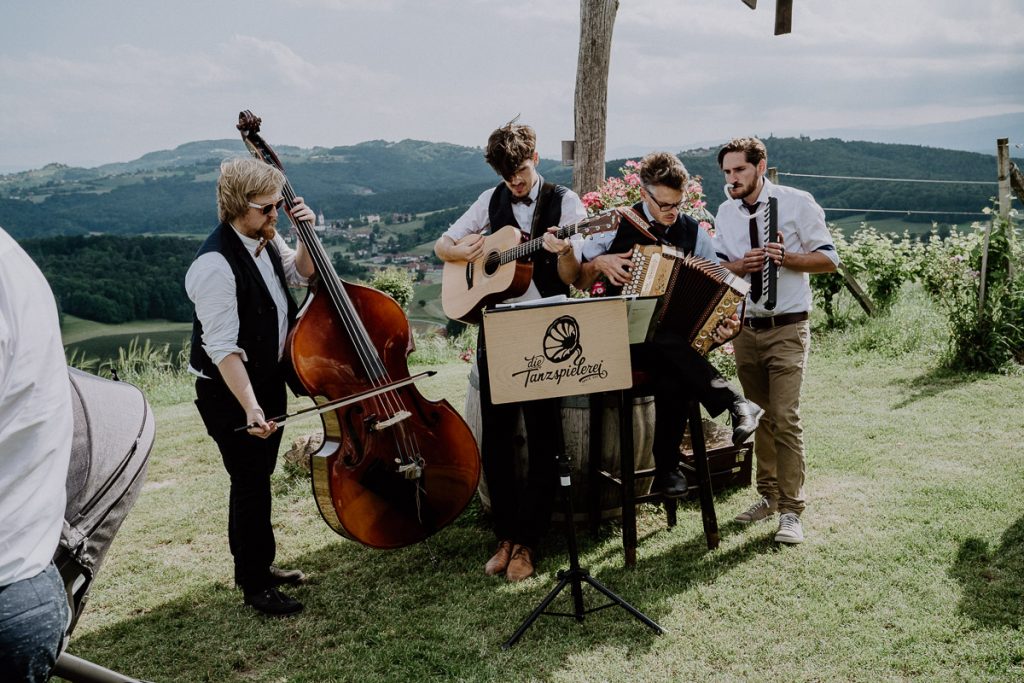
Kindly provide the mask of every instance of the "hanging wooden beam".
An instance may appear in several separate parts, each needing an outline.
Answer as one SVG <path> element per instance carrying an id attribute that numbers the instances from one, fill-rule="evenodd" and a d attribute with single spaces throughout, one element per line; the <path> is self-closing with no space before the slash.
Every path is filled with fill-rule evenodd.
<path id="1" fill-rule="evenodd" d="M 791 33 L 792 27 L 792 6 L 793 0 L 776 0 L 775 28 L 774 33 L 775 36 Z"/>

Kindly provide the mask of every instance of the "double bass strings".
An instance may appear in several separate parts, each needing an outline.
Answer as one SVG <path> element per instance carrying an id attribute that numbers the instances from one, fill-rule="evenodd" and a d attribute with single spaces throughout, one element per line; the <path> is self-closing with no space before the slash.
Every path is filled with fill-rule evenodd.
<path id="1" fill-rule="evenodd" d="M 362 321 L 356 313 L 351 300 L 336 276 L 324 250 L 309 223 L 304 221 L 292 221 L 314 262 L 323 283 L 357 353 L 366 375 L 376 387 L 392 383 L 392 379 L 377 352 Z M 417 436 L 406 429 L 401 421 L 390 427 L 397 451 L 401 457 L 401 466 L 422 466 Z M 407 409 L 397 391 L 389 391 L 369 400 L 378 405 L 382 412 L 394 415 Z M 282 192 L 290 208 L 295 205 L 296 195 L 287 179 Z M 417 508 L 420 504 L 418 499 L 421 487 L 417 485 Z"/>

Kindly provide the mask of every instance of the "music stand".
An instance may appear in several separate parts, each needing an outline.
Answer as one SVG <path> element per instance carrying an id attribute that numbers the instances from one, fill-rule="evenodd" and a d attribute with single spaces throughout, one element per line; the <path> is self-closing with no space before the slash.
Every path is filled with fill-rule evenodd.
<path id="1" fill-rule="evenodd" d="M 548 593 L 508 640 L 501 645 L 503 650 L 510 649 L 536 620 L 541 615 L 574 617 L 577 622 L 583 622 L 584 615 L 618 605 L 658 634 L 665 634 L 665 629 L 592 577 L 587 569 L 580 567 L 574 520 L 574 508 L 570 492 L 571 484 L 571 476 L 568 458 L 565 454 L 563 440 L 559 433 L 558 438 L 558 472 L 567 530 L 566 536 L 569 559 L 569 568 L 557 571 L 558 584 Z M 566 586 L 571 586 L 574 609 L 574 613 L 552 612 L 546 611 L 550 604 Z M 600 592 L 612 601 L 589 609 L 584 609 L 582 587 L 584 582 Z"/>
<path id="2" fill-rule="evenodd" d="M 552 396 L 563 396 L 627 388 L 630 384 L 626 301 L 620 300 L 588 300 L 547 305 L 528 306 L 521 310 L 490 310 L 483 313 L 484 336 L 503 343 L 488 343 L 488 365 L 493 402 L 498 403 Z M 541 614 L 572 617 L 582 623 L 584 615 L 618 605 L 658 634 L 666 632 L 663 628 L 591 576 L 588 570 L 580 567 L 572 501 L 570 463 L 565 451 L 563 434 L 560 428 L 555 434 L 558 472 L 565 516 L 569 568 L 557 571 L 558 583 L 542 600 L 507 641 L 502 644 L 502 649 L 510 649 Z M 585 354 L 587 366 L 602 369 L 588 377 L 554 372 L 542 373 L 542 369 L 563 366 L 575 357 L 581 362 Z M 566 586 L 571 587 L 574 609 L 573 613 L 551 612 L 546 609 Z M 584 607 L 582 590 L 584 582 L 601 593 L 611 602 L 588 609 Z M 522 381 L 524 352 L 534 363 L 536 381 L 527 383 Z M 564 347 L 551 343 L 560 339 L 573 343 L 572 354 L 563 353 Z M 555 376 L 555 382 L 542 379 Z"/>

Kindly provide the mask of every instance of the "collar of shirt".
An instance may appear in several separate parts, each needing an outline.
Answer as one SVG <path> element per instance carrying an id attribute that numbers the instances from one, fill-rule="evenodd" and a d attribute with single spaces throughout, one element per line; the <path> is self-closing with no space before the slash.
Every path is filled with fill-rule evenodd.
<path id="1" fill-rule="evenodd" d="M 539 191 L 544 181 L 542 177 L 538 173 L 537 180 L 531 189 L 528 195 L 532 201 L 529 206 L 521 202 L 511 204 L 513 213 L 522 231 L 528 235 L 532 233 L 532 221 L 537 204 L 537 199 L 539 195 Z"/>
<path id="2" fill-rule="evenodd" d="M 772 195 L 775 185 L 769 181 L 767 177 L 763 175 L 762 180 L 762 188 L 754 203 L 760 203 L 759 210 L 763 210 L 764 205 Z M 729 198 L 725 203 L 730 205 L 745 218 L 749 218 L 750 215 L 744 206 L 743 198 Z"/>
<path id="3" fill-rule="evenodd" d="M 255 251 L 261 241 L 257 238 L 249 237 L 242 233 L 232 224 L 230 224 L 232 228 L 241 241 L 243 245 L 254 259 L 256 260 Z"/>
<path id="4" fill-rule="evenodd" d="M 667 226 L 657 221 L 653 216 L 648 207 L 646 202 L 642 202 L 642 206 L 645 218 L 647 219 L 650 224 L 660 230 L 663 236 L 667 239 L 672 225 Z"/>

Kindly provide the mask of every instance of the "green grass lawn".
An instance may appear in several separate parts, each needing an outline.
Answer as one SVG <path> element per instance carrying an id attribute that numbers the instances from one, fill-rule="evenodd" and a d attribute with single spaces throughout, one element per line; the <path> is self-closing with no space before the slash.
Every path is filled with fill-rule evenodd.
<path id="1" fill-rule="evenodd" d="M 714 552 L 705 548 L 699 512 L 692 503 L 682 509 L 677 527 L 668 530 L 659 508 L 642 508 L 638 565 L 624 568 L 618 525 L 607 523 L 598 537 L 580 536 L 583 567 L 668 630 L 658 637 L 618 607 L 590 614 L 582 621 L 542 616 L 511 651 L 499 647 L 554 585 L 567 562 L 561 535 L 551 533 L 536 577 L 515 586 L 482 573 L 494 541 L 477 504 L 427 543 L 393 551 L 375 551 L 334 535 L 320 519 L 306 481 L 275 473 L 275 519 L 279 565 L 305 569 L 313 583 L 290 592 L 306 604 L 305 614 L 290 620 L 265 619 L 243 607 L 232 580 L 226 537 L 227 476 L 191 402 L 157 405 L 157 438 L 144 491 L 113 545 L 68 651 L 134 676 L 154 681 L 737 681 L 1024 681 L 1024 469 L 1021 465 L 1023 377 L 957 374 L 936 370 L 943 326 L 920 299 L 910 298 L 887 320 L 815 337 L 802 408 L 808 451 L 806 543 L 784 548 L 773 543 L 774 523 L 740 526 L 730 519 L 754 500 L 749 488 L 716 497 L 723 542 Z M 462 410 L 468 365 L 452 362 L 421 387 L 427 396 L 445 397 Z M 284 440 L 318 429 L 316 421 L 289 427 Z M 594 591 L 583 588 L 588 607 L 603 603 Z M 553 607 L 571 612 L 567 590 Z"/>
<path id="2" fill-rule="evenodd" d="M 186 336 L 191 334 L 191 323 L 182 323 L 159 320 L 147 320 L 115 325 L 86 320 L 65 314 L 63 318 L 62 331 L 62 340 L 65 345 L 72 345 L 93 338 L 106 336 L 137 335 L 144 336 L 151 333 L 164 332 L 182 333 Z"/>

